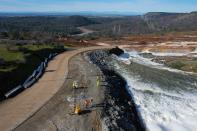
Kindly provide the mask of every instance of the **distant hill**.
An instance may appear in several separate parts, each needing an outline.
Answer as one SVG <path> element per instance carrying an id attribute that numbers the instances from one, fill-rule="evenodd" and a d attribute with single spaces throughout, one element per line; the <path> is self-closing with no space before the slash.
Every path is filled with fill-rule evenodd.
<path id="1" fill-rule="evenodd" d="M 127 16 L 140 15 L 143 13 L 131 12 L 118 12 L 110 11 L 112 12 L 106 11 L 102 12 L 86 11 L 82 11 L 78 12 L 0 12 L 0 16 L 7 17 L 17 17 L 21 16 L 19 17 L 32 16 L 60 16 L 58 17 L 67 16 L 79 15 L 82 16 L 99 16 L 110 17 L 123 16 Z"/>
<path id="2" fill-rule="evenodd" d="M 19 36 L 21 37 L 22 36 L 23 38 L 28 36 L 28 39 L 35 39 L 31 37 L 35 37 L 38 33 L 38 35 L 45 33 L 45 36 L 48 37 L 56 34 L 69 35 L 81 33 L 79 32 L 81 31 L 76 28 L 79 26 L 85 26 L 98 23 L 86 17 L 80 16 L 66 16 L 62 17 L 54 16 L 30 16 L 26 17 L 22 16 L 20 17 L 0 17 L 0 30 L 3 30 L 7 32 L 8 32 L 9 37 L 10 35 L 13 36 L 14 34 L 14 39 L 20 39 Z"/>
<path id="3" fill-rule="evenodd" d="M 84 26 L 94 24 L 98 24 L 98 22 L 96 22 L 86 17 L 77 15 L 73 15 L 75 16 L 70 16 L 65 19 L 64 22 L 71 26 Z"/>
<path id="4" fill-rule="evenodd" d="M 185 13 L 177 13 L 155 12 L 150 12 L 144 15 L 116 16 L 82 16 L 78 15 L 68 16 L 46 16 L 48 15 L 42 16 L 28 16 L 6 17 L 4 16 L 0 17 L 0 32 L 5 31 L 7 32 L 0 36 L 6 37 L 8 36 L 13 39 L 42 39 L 44 35 L 48 38 L 54 37 L 61 35 L 63 36 L 68 35 L 72 35 L 80 33 L 80 31 L 77 27 L 81 26 L 85 26 L 90 29 L 96 31 L 92 35 L 100 37 L 103 36 L 110 37 L 115 35 L 140 34 L 160 33 L 164 33 L 174 31 L 197 31 L 197 12 Z"/>
<path id="5" fill-rule="evenodd" d="M 103 22 L 101 21 L 102 24 L 93 25 L 87 26 L 93 30 L 97 30 L 100 34 L 108 36 L 109 35 L 113 35 L 136 34 L 141 34 L 156 33 L 160 33 L 174 31 L 197 31 L 197 12 L 185 13 L 175 13 L 157 12 L 152 12 L 142 15 L 125 17 L 119 18 L 110 19 L 106 20 Z M 99 21 L 102 18 L 98 18 Z"/>
<path id="6" fill-rule="evenodd" d="M 169 13 L 155 12 L 151 12 L 153 13 L 148 13 L 146 14 L 142 17 L 144 21 L 148 24 L 149 28 L 150 28 L 157 31 L 184 31 L 197 30 L 197 14 L 196 12 L 188 13 Z"/>

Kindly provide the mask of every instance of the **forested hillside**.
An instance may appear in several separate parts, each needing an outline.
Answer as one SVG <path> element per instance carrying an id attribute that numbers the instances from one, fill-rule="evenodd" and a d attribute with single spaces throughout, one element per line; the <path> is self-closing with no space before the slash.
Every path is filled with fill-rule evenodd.
<path id="1" fill-rule="evenodd" d="M 81 16 L 77 16 L 59 17 L 40 16 L 38 17 L 0 17 L 0 32 L 2 32 L 1 37 L 8 37 L 12 39 L 31 39 L 40 38 L 50 37 L 60 34 L 61 35 L 69 35 L 76 34 L 80 33 L 80 29 L 79 31 L 76 27 L 80 26 L 84 26 L 92 24 L 96 23 L 95 22 L 85 17 Z"/>
<path id="2" fill-rule="evenodd" d="M 42 16 L 20 17 L 0 17 L 0 38 L 6 38 L 18 40 L 31 39 L 46 39 L 53 38 L 59 36 L 69 36 L 81 33 L 77 27 L 84 26 L 96 32 L 89 36 L 107 37 L 127 35 L 134 34 L 142 34 L 159 33 L 163 33 L 181 31 L 197 31 L 197 12 L 185 13 L 170 13 L 156 12 L 152 12 L 144 15 L 115 17 L 113 16 L 109 17 L 95 16 Z"/>
<path id="3" fill-rule="evenodd" d="M 114 18 L 109 18 L 107 21 L 106 18 L 102 18 L 103 20 L 102 22 L 101 18 L 94 19 L 102 24 L 91 25 L 86 28 L 89 28 L 98 31 L 98 32 L 94 34 L 108 36 L 114 35 L 141 34 L 158 33 L 162 33 L 178 31 L 197 31 L 197 12 L 185 13 L 170 13 L 156 12 L 152 12 L 141 16 L 134 16 Z"/>

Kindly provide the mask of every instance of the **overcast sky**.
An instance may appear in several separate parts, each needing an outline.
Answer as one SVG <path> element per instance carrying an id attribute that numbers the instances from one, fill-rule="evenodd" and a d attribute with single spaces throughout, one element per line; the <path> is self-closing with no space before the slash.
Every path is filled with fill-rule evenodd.
<path id="1" fill-rule="evenodd" d="M 157 11 L 164 12 L 186 12 L 197 11 L 197 0 L 0 0 L 0 12 L 69 12 L 90 11 L 103 12 L 107 11 L 126 12 L 136 12 L 141 13 Z"/>

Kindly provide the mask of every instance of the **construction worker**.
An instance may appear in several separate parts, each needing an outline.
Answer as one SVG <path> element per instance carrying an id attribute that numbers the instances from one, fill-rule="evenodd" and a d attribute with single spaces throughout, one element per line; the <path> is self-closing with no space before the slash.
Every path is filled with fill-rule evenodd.
<path id="1" fill-rule="evenodd" d="M 86 99 L 84 102 L 85 107 L 87 108 L 91 106 L 93 101 L 92 97 L 91 99 Z"/>
<path id="2" fill-rule="evenodd" d="M 78 85 L 76 81 L 75 82 L 74 80 L 72 85 L 74 89 L 78 88 Z"/>
<path id="3" fill-rule="evenodd" d="M 97 76 L 96 82 L 96 86 L 99 87 L 100 83 L 99 76 Z"/>
<path id="4" fill-rule="evenodd" d="M 76 114 L 80 114 L 81 113 L 81 109 L 79 105 L 76 105 L 74 109 L 74 113 Z"/>

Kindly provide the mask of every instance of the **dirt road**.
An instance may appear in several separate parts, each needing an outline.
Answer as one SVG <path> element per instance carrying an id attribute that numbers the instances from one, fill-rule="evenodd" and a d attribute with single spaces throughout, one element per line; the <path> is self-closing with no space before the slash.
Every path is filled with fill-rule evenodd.
<path id="1" fill-rule="evenodd" d="M 93 33 L 94 31 L 91 30 L 84 27 L 78 27 L 78 29 L 83 33 L 80 34 L 75 35 L 77 36 L 82 36 Z"/>
<path id="2" fill-rule="evenodd" d="M 64 83 L 68 73 L 68 67 L 69 59 L 79 53 L 91 50 L 99 49 L 104 48 L 108 48 L 110 47 L 106 47 L 96 46 L 98 47 L 93 47 L 83 48 L 76 50 L 63 53 L 54 58 L 49 64 L 46 70 L 46 71 L 40 80 L 30 88 L 26 90 L 17 96 L 11 99 L 5 101 L 0 104 L 0 129 L 4 131 L 11 130 L 13 130 L 30 117 L 34 115 L 37 111 L 43 107 L 45 103 L 51 99 L 57 92 L 63 84 Z"/>
<path id="3" fill-rule="evenodd" d="M 101 74 L 97 68 L 92 64 L 91 64 L 85 59 L 83 54 L 79 54 L 71 59 L 69 63 L 69 70 L 68 77 L 62 87 L 54 97 L 34 115 L 29 119 L 20 125 L 16 130 L 20 131 L 23 130 L 33 131 L 36 130 L 49 130 L 56 131 L 54 130 L 75 131 L 92 131 L 101 130 L 101 123 L 100 118 L 101 108 L 97 105 L 101 104 L 104 99 L 104 87 L 96 87 L 96 77 Z M 72 115 L 73 111 L 73 107 L 72 106 L 73 102 L 69 101 L 68 102 L 69 98 L 73 98 L 75 96 L 76 98 L 81 97 L 89 97 L 93 98 L 94 107 L 89 109 L 85 109 L 82 115 Z M 78 81 L 79 87 L 86 87 L 74 90 L 72 87 L 72 81 Z M 79 101 L 77 99 L 77 104 Z"/>

